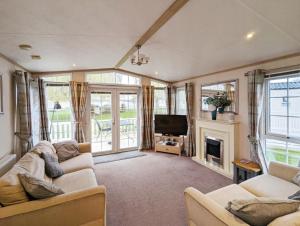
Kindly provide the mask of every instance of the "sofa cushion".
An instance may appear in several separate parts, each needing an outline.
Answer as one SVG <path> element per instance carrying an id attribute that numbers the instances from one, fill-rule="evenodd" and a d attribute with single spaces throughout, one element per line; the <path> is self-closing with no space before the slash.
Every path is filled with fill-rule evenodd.
<path id="1" fill-rule="evenodd" d="M 61 163 L 60 164 L 65 173 L 68 173 L 80 170 L 89 168 L 93 169 L 94 165 L 93 158 L 91 153 L 84 153 L 72 158 L 67 160 Z"/>
<path id="2" fill-rule="evenodd" d="M 238 185 L 237 184 L 233 184 L 216 190 L 206 194 L 206 195 L 225 208 L 227 205 L 229 201 L 236 199 L 248 199 L 255 198 L 255 196 L 249 192 Z"/>
<path id="3" fill-rule="evenodd" d="M 257 176 L 249 180 L 244 181 L 239 185 L 241 186 L 248 191 L 259 197 L 273 197 L 281 199 L 286 199 L 291 195 L 295 193 L 300 189 L 299 186 L 285 180 L 266 174 L 258 176 Z"/>
<path id="4" fill-rule="evenodd" d="M 28 173 L 35 177 L 39 179 L 44 179 L 45 171 L 44 161 L 36 154 L 32 152 L 29 152 L 22 157 L 13 167 L 13 168 L 0 178 L 0 203 L 4 206 L 25 202 L 30 200 L 29 199 L 18 177 L 18 173 Z"/>
<path id="5" fill-rule="evenodd" d="M 60 187 L 63 191 L 67 193 L 79 190 L 95 187 L 97 186 L 97 183 L 95 175 L 93 170 L 91 169 L 84 169 L 82 170 L 66 174 L 58 178 L 53 180 L 53 182 L 56 186 Z"/>
<path id="6" fill-rule="evenodd" d="M 282 216 L 292 213 L 296 212 L 299 208 L 300 202 L 291 200 L 284 200 L 262 197 L 257 197 L 252 199 L 245 199 L 233 200 L 228 203 L 228 207 L 226 209 L 250 225 L 255 226 L 260 226 L 267 225 L 275 219 Z"/>
<path id="7" fill-rule="evenodd" d="M 77 156 L 80 154 L 79 149 L 79 143 L 78 145 L 77 141 L 71 140 L 67 140 L 69 141 L 64 141 L 57 143 L 53 144 L 53 145 L 56 150 L 56 151 L 58 158 L 59 162 L 62 162 Z"/>
<path id="8" fill-rule="evenodd" d="M 52 178 L 55 178 L 63 175 L 64 173 L 64 172 L 60 165 L 56 156 L 52 154 L 45 152 L 44 151 L 41 155 L 45 162 L 45 169 L 46 175 Z"/>
<path id="9" fill-rule="evenodd" d="M 18 174 L 18 176 L 26 192 L 32 197 L 36 199 L 41 199 L 48 198 L 65 193 L 59 188 L 55 185 L 51 183 L 49 183 L 41 179 L 36 178 L 27 173 L 20 173 L 22 174 Z"/>
<path id="10" fill-rule="evenodd" d="M 268 226 L 299 226 L 300 218 L 300 211 L 299 211 L 279 217 L 272 221 Z"/>

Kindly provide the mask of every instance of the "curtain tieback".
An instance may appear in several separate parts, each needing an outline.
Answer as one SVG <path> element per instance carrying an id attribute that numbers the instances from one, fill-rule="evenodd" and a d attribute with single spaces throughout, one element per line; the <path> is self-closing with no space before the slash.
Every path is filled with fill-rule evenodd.
<path id="1" fill-rule="evenodd" d="M 258 142 L 258 141 L 255 137 L 248 135 L 248 139 L 251 144 L 257 144 Z"/>

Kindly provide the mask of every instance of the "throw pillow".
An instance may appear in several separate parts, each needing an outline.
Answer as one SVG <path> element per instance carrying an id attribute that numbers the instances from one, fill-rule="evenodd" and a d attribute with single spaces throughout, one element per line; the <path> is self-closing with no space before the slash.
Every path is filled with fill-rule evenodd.
<path id="1" fill-rule="evenodd" d="M 56 150 L 59 162 L 61 162 L 65 161 L 69 159 L 77 156 L 80 155 L 79 148 L 79 144 L 75 141 L 71 140 L 69 141 L 65 141 L 53 144 Z"/>
<path id="2" fill-rule="evenodd" d="M 293 182 L 299 186 L 300 186 L 300 171 L 293 177 L 292 181 L 293 179 Z"/>
<path id="3" fill-rule="evenodd" d="M 65 173 L 59 164 L 58 160 L 56 156 L 52 154 L 43 152 L 42 154 L 41 152 L 41 157 L 44 159 L 45 163 L 45 172 L 48 177 L 55 178 L 63 175 Z"/>
<path id="4" fill-rule="evenodd" d="M 229 202 L 226 208 L 227 210 L 247 223 L 253 226 L 261 226 L 268 225 L 272 221 L 277 218 L 297 211 L 299 207 L 300 202 L 292 200 L 278 200 L 269 198 L 257 197 L 258 198 L 243 200 L 234 200 Z"/>
<path id="5" fill-rule="evenodd" d="M 25 174 L 18 174 L 18 176 L 26 192 L 32 197 L 36 199 L 38 199 L 49 198 L 57 195 L 64 194 L 64 192 L 59 188 L 53 184 L 49 183 L 45 181 L 34 177 L 27 173 L 23 173 Z"/>
<path id="6" fill-rule="evenodd" d="M 300 190 L 298 191 L 292 195 L 288 197 L 289 199 L 296 200 L 300 201 Z"/>

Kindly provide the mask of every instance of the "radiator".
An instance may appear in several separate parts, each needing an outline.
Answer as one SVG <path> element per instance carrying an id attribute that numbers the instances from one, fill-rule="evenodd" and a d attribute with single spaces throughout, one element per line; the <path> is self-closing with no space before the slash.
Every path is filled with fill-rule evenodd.
<path id="1" fill-rule="evenodd" d="M 16 154 L 10 154 L 5 156 L 1 159 L 0 160 L 0 176 L 4 175 L 7 171 L 9 171 L 16 162 Z"/>

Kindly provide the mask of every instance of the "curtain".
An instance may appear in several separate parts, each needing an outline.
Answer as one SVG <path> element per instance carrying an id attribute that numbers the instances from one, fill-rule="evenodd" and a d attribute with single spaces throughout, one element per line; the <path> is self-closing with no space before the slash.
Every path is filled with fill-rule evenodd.
<path id="1" fill-rule="evenodd" d="M 250 154 L 251 160 L 259 164 L 264 172 L 267 172 L 267 166 L 265 158 L 263 152 L 262 138 L 261 136 L 263 128 L 263 117 L 264 95 L 264 86 L 265 72 L 262 70 L 256 70 L 245 73 L 248 78 L 248 117 L 249 119 L 248 138 L 250 145 Z"/>
<path id="2" fill-rule="evenodd" d="M 27 72 L 23 72 L 18 70 L 14 74 L 14 78 L 16 86 L 16 96 L 17 94 L 16 103 L 16 130 L 15 135 L 19 138 L 18 142 L 19 146 L 16 150 L 17 157 L 19 158 L 26 154 L 30 150 L 32 146 L 32 128 L 31 115 L 30 92 L 30 77 Z"/>
<path id="3" fill-rule="evenodd" d="M 153 111 L 154 105 L 154 87 L 152 86 L 143 86 L 142 89 L 142 107 L 141 128 L 141 144 L 140 149 L 145 150 L 152 150 L 154 147 L 154 130 L 153 119 L 154 115 Z"/>
<path id="4" fill-rule="evenodd" d="M 166 100 L 167 106 L 167 114 L 169 115 L 176 114 L 176 87 L 172 86 L 168 86 L 166 89 L 167 101 Z"/>
<path id="5" fill-rule="evenodd" d="M 194 137 L 193 118 L 192 119 L 193 111 L 193 84 L 191 83 L 186 83 L 185 86 L 186 99 L 187 115 L 187 120 L 188 126 L 187 135 L 186 152 L 186 156 L 190 157 L 195 156 L 195 142 Z"/>
<path id="6" fill-rule="evenodd" d="M 230 111 L 233 111 L 235 108 L 235 91 L 232 90 L 233 85 L 231 83 L 227 83 L 226 86 L 226 93 L 228 100 L 232 100 L 230 101 L 232 102 L 230 106 L 226 107 L 229 108 L 226 110 Z"/>
<path id="7" fill-rule="evenodd" d="M 38 79 L 39 100 L 40 112 L 40 139 L 50 141 L 49 127 L 48 124 L 48 117 L 46 104 L 45 89 L 45 85 L 43 79 Z"/>
<path id="8" fill-rule="evenodd" d="M 74 138 L 80 143 L 85 142 L 85 138 L 83 124 L 84 124 L 86 108 L 87 97 L 87 93 L 88 83 L 86 82 L 79 82 L 71 81 L 70 84 L 71 99 L 73 116 L 75 121 Z"/>

